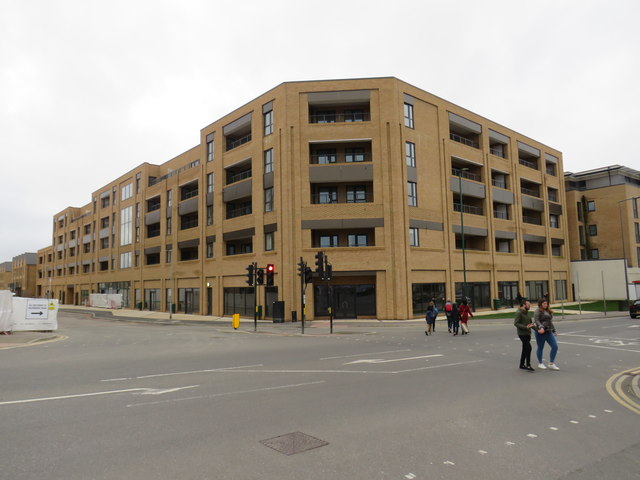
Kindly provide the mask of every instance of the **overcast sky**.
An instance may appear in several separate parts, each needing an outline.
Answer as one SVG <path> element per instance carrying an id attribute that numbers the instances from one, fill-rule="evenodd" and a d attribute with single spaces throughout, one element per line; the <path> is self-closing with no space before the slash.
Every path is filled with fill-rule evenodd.
<path id="1" fill-rule="evenodd" d="M 93 191 L 143 162 L 160 164 L 199 143 L 199 129 L 284 81 L 390 76 L 396 77 L 564 152 L 564 170 L 577 171 L 617 163 L 640 169 L 635 123 L 640 114 L 640 2 L 636 0 L 468 0 L 446 1 L 422 0 L 235 0 L 106 0 L 0 0 L 0 263 L 26 251 L 32 252 L 51 244 L 53 214 L 69 206 L 89 204 Z"/>

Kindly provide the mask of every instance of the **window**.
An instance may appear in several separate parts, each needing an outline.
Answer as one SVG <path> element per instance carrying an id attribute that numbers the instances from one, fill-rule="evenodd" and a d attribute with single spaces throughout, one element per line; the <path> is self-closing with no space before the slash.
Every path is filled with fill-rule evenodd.
<path id="1" fill-rule="evenodd" d="M 87 244 L 83 244 L 83 253 L 90 253 L 91 251 L 91 244 L 89 243 L 85 243 Z"/>
<path id="2" fill-rule="evenodd" d="M 637 265 L 639 265 L 640 267 L 640 247 L 637 247 Z"/>
<path id="3" fill-rule="evenodd" d="M 166 216 L 166 235 L 171 235 L 172 233 L 172 217 L 168 216 L 167 218 Z"/>
<path id="4" fill-rule="evenodd" d="M 263 113 L 264 129 L 264 137 L 273 133 L 274 125 L 274 123 L 273 110 L 266 111 L 268 112 Z"/>
<path id="5" fill-rule="evenodd" d="M 407 181 L 408 195 L 408 205 L 411 206 L 417 206 L 417 186 L 416 182 Z"/>
<path id="6" fill-rule="evenodd" d="M 172 207 L 173 203 L 173 197 L 172 190 L 167 190 L 167 206 L 168 208 Z"/>
<path id="7" fill-rule="evenodd" d="M 137 173 L 136 176 L 135 182 L 135 186 L 136 194 L 139 194 L 140 192 L 140 185 L 141 173 Z"/>
<path id="8" fill-rule="evenodd" d="M 511 253 L 512 251 L 512 240 L 508 239 L 496 239 L 496 252 L 507 253 Z"/>
<path id="9" fill-rule="evenodd" d="M 110 203 L 110 198 L 107 194 L 107 196 L 101 198 L 101 208 L 105 208 L 109 207 Z"/>
<path id="10" fill-rule="evenodd" d="M 558 215 L 551 214 L 549 215 L 549 219 L 550 227 L 553 228 L 559 228 L 559 219 Z"/>
<path id="11" fill-rule="evenodd" d="M 194 212 L 180 216 L 181 222 L 180 229 L 183 230 L 198 227 L 198 212 Z"/>
<path id="12" fill-rule="evenodd" d="M 559 201 L 557 199 L 558 190 L 553 188 L 548 188 L 548 197 L 549 201 L 555 202 Z"/>
<path id="13" fill-rule="evenodd" d="M 633 211 L 633 215 L 635 219 L 639 218 L 638 203 L 638 197 L 634 198 L 633 197 L 632 203 Z"/>
<path id="14" fill-rule="evenodd" d="M 324 248 L 337 247 L 339 246 L 338 237 L 338 235 L 322 235 L 319 237 L 320 243 L 320 248 Z"/>
<path id="15" fill-rule="evenodd" d="M 367 201 L 366 188 L 365 186 L 362 185 L 358 186 L 347 186 L 347 203 L 364 203 Z"/>
<path id="16" fill-rule="evenodd" d="M 595 201 L 587 201 L 587 209 L 589 212 L 593 212 L 596 211 L 596 205 Z"/>
<path id="17" fill-rule="evenodd" d="M 122 246 L 132 244 L 132 206 L 121 209 L 120 235 L 120 245 Z"/>
<path id="18" fill-rule="evenodd" d="M 576 206 L 577 210 L 577 214 L 578 220 L 583 221 L 583 215 L 582 202 L 577 202 Z"/>
<path id="19" fill-rule="evenodd" d="M 196 246 L 192 247 L 180 248 L 180 261 L 184 261 L 197 260 L 198 258 L 198 248 L 199 247 Z"/>
<path id="20" fill-rule="evenodd" d="M 584 228 L 583 226 L 579 226 L 579 241 L 581 246 L 584 246 L 585 244 L 585 233 Z"/>
<path id="21" fill-rule="evenodd" d="M 318 164 L 327 164 L 336 162 L 336 149 L 325 149 L 323 150 L 318 150 L 317 154 L 318 160 Z"/>
<path id="22" fill-rule="evenodd" d="M 121 188 L 121 201 L 127 200 L 128 199 L 132 197 L 133 193 L 133 187 L 132 183 L 130 183 Z"/>
<path id="23" fill-rule="evenodd" d="M 321 111 L 317 111 L 315 117 L 317 121 L 316 123 L 335 123 L 336 121 L 336 114 L 335 110 L 319 110 Z"/>
<path id="24" fill-rule="evenodd" d="M 207 193 L 213 193 L 214 189 L 214 174 L 212 173 L 208 173 L 207 176 Z"/>
<path id="25" fill-rule="evenodd" d="M 131 256 L 132 256 L 131 252 L 127 252 L 125 253 L 121 253 L 120 256 L 120 269 L 130 268 L 131 266 Z"/>
<path id="26" fill-rule="evenodd" d="M 563 246 L 559 245 L 552 244 L 552 249 L 551 247 L 552 255 L 553 256 L 559 257 L 562 256 L 562 247 Z"/>
<path id="27" fill-rule="evenodd" d="M 599 259 L 599 251 L 596 247 L 596 249 L 591 249 L 591 258 L 594 259 Z"/>
<path id="28" fill-rule="evenodd" d="M 268 188 L 264 189 L 264 206 L 265 212 L 269 212 L 273 211 L 273 187 Z"/>
<path id="29" fill-rule="evenodd" d="M 349 163 L 354 162 L 363 162 L 365 159 L 365 148 L 347 148 L 345 152 L 345 161 Z"/>
<path id="30" fill-rule="evenodd" d="M 337 203 L 337 187 L 323 187 L 318 189 L 318 203 L 323 204 Z"/>
<path id="31" fill-rule="evenodd" d="M 208 226 L 213 225 L 214 218 L 213 215 L 213 207 L 212 205 L 208 205 L 206 208 L 206 212 L 207 224 Z"/>
<path id="32" fill-rule="evenodd" d="M 273 251 L 274 249 L 274 234 L 273 232 L 269 232 L 264 234 L 264 247 L 265 251 Z"/>
<path id="33" fill-rule="evenodd" d="M 105 249 L 109 247 L 109 238 L 107 237 L 100 239 L 100 247 L 101 249 Z"/>
<path id="34" fill-rule="evenodd" d="M 409 234 L 410 246 L 416 247 L 419 246 L 419 229 L 414 227 L 410 227 L 409 230 Z"/>
<path id="35" fill-rule="evenodd" d="M 636 244 L 637 243 L 640 243 L 640 224 L 636 222 L 635 224 L 634 222 Z"/>
<path id="36" fill-rule="evenodd" d="M 211 141 L 207 141 L 206 145 L 207 149 L 207 162 L 210 162 L 214 160 L 214 140 L 209 140 Z"/>
<path id="37" fill-rule="evenodd" d="M 347 122 L 360 122 L 364 121 L 365 117 L 364 111 L 359 109 L 360 110 L 345 110 L 344 115 L 344 121 Z"/>
<path id="38" fill-rule="evenodd" d="M 269 149 L 269 150 L 264 151 L 264 174 L 273 172 L 273 149 Z"/>
<path id="39" fill-rule="evenodd" d="M 415 148 L 415 144 L 411 142 L 406 142 L 405 145 L 405 149 L 406 165 L 410 167 L 416 167 Z"/>
<path id="40" fill-rule="evenodd" d="M 414 118 L 413 105 L 406 103 L 404 103 L 404 120 L 405 126 L 409 127 L 410 128 L 414 128 Z"/>
<path id="41" fill-rule="evenodd" d="M 213 258 L 214 254 L 214 244 L 212 241 L 206 243 L 206 258 Z"/>
<path id="42" fill-rule="evenodd" d="M 597 236 L 597 225 L 589 225 L 588 228 L 589 236 L 594 237 L 592 236 Z"/>
<path id="43" fill-rule="evenodd" d="M 565 300 L 568 298 L 567 295 L 567 281 L 565 280 L 554 280 L 555 300 Z"/>
<path id="44" fill-rule="evenodd" d="M 348 237 L 348 246 L 351 247 L 362 247 L 367 246 L 367 235 L 365 234 L 349 234 Z"/>
<path id="45" fill-rule="evenodd" d="M 91 233 L 91 225 L 89 224 L 85 225 L 84 226 L 84 234 L 87 235 Z"/>
<path id="46" fill-rule="evenodd" d="M 102 229 L 110 227 L 109 226 L 109 217 L 104 217 L 102 218 L 101 219 L 101 227 Z"/>
<path id="47" fill-rule="evenodd" d="M 172 263 L 172 249 L 168 248 L 170 246 L 167 246 L 167 250 L 165 252 L 165 263 L 169 264 Z"/>
<path id="48" fill-rule="evenodd" d="M 151 238 L 156 237 L 160 235 L 160 223 L 156 223 L 147 226 L 147 238 Z"/>

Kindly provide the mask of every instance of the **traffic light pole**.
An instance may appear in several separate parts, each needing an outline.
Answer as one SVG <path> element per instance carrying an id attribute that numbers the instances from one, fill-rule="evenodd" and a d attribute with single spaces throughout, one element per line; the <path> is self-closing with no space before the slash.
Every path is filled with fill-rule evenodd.
<path id="1" fill-rule="evenodd" d="M 304 334 L 305 322 L 305 312 L 306 308 L 305 303 L 305 294 L 306 286 L 305 277 L 306 263 L 302 257 L 300 257 L 300 262 L 299 264 L 301 268 L 300 281 L 301 303 L 301 324 L 302 334 Z"/>
<path id="2" fill-rule="evenodd" d="M 258 290 L 257 279 L 257 263 L 253 261 L 254 271 L 254 324 L 254 332 L 257 332 L 257 297 L 259 289 Z"/>

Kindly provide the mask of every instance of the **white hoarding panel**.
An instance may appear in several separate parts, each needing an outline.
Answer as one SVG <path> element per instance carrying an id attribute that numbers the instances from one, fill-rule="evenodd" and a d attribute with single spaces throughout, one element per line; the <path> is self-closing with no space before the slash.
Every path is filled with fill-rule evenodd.
<path id="1" fill-rule="evenodd" d="M 11 331 L 11 325 L 12 303 L 13 295 L 11 291 L 7 290 L 0 290 L 0 332 L 6 332 Z"/>
<path id="2" fill-rule="evenodd" d="M 58 327 L 57 322 L 58 300 L 54 299 L 34 299 L 17 297 L 13 297 L 12 308 L 13 309 L 11 317 L 13 331 L 48 331 L 57 330 Z"/>

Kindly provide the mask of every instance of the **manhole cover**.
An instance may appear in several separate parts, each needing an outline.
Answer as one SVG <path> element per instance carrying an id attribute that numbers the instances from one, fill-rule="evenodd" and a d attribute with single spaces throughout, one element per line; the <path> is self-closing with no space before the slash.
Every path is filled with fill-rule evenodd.
<path id="1" fill-rule="evenodd" d="M 301 432 L 295 432 L 268 439 L 259 442 L 264 445 L 286 455 L 292 455 L 327 445 L 329 443 L 324 441 L 303 433 Z"/>

